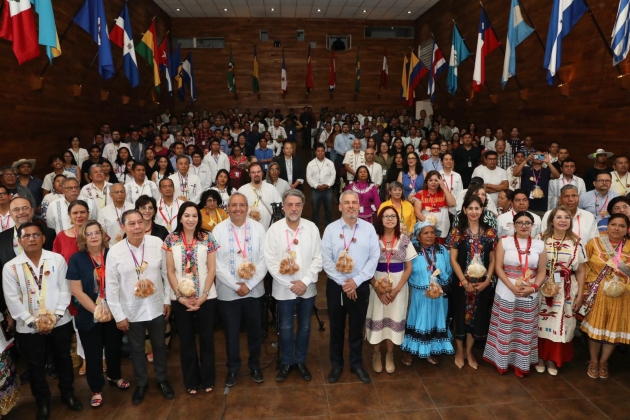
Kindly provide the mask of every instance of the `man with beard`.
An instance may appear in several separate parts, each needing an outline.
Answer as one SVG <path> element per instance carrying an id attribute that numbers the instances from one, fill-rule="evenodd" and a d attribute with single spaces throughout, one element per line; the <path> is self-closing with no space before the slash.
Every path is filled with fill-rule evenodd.
<path id="1" fill-rule="evenodd" d="M 273 212 L 271 203 L 281 203 L 281 198 L 277 190 L 273 185 L 263 181 L 263 174 L 262 167 L 259 163 L 255 162 L 250 165 L 249 171 L 251 182 L 240 187 L 238 191 L 246 197 L 247 197 L 249 210 L 249 217 L 261 223 L 266 231 L 269 227 Z"/>

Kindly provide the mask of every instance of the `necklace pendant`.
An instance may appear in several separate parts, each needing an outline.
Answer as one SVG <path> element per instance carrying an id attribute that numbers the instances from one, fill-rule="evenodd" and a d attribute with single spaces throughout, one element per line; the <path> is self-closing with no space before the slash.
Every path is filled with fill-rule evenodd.
<path id="1" fill-rule="evenodd" d="M 169 230 L 170 231 L 172 226 L 171 225 L 170 223 L 167 223 L 167 230 Z"/>
<path id="2" fill-rule="evenodd" d="M 293 242 L 293 244 L 297 245 L 299 243 L 298 239 L 294 239 Z"/>

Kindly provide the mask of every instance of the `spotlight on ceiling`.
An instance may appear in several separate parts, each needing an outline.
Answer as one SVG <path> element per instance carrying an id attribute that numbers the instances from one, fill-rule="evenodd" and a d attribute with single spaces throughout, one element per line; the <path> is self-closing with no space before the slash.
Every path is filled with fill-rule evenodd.
<path id="1" fill-rule="evenodd" d="M 228 11 L 228 9 L 226 8 L 222 9 L 225 11 Z"/>
<path id="2" fill-rule="evenodd" d="M 321 9 L 317 9 L 317 12 L 321 12 Z"/>
<path id="3" fill-rule="evenodd" d="M 407 13 L 410 14 L 413 12 L 409 10 Z"/>
<path id="4" fill-rule="evenodd" d="M 273 8 L 271 8 L 271 11 L 275 11 L 275 9 Z"/>
<path id="5" fill-rule="evenodd" d="M 363 13 L 367 13 L 367 10 L 363 10 Z"/>
<path id="6" fill-rule="evenodd" d="M 174 9 L 178 12 L 182 9 L 179 8 Z"/>

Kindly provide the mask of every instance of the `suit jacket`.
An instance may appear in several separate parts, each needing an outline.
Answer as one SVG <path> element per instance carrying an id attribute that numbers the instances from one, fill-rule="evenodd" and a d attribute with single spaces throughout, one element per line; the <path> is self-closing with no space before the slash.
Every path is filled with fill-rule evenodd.
<path id="1" fill-rule="evenodd" d="M 293 183 L 298 179 L 302 179 L 306 183 L 305 174 L 305 169 L 298 157 L 293 156 L 292 159 L 293 169 L 292 167 L 293 175 Z M 286 161 L 283 154 L 279 156 L 274 159 L 279 164 L 280 170 L 279 178 L 280 178 L 288 182 L 287 170 L 286 165 Z M 301 190 L 303 189 L 303 183 L 298 185 L 298 189 Z"/>
<path id="2" fill-rule="evenodd" d="M 11 228 L 0 233 L 0 272 L 1 272 L 5 264 L 17 256 L 13 247 L 13 243 L 15 228 Z M 56 233 L 55 230 L 47 227 L 43 227 L 43 231 L 45 238 L 45 242 L 43 246 L 43 250 L 52 251 L 54 241 L 56 237 Z M 4 312 L 7 307 L 4 298 L 4 294 L 2 288 L 2 283 L 0 280 L 0 312 Z"/>

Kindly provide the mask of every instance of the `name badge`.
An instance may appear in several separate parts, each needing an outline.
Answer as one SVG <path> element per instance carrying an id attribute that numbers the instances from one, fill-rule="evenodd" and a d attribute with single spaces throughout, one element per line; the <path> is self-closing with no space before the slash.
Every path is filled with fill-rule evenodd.
<path id="1" fill-rule="evenodd" d="M 558 284 L 562 284 L 563 282 L 562 277 L 561 279 L 560 273 L 554 273 L 554 282 Z"/>
<path id="2" fill-rule="evenodd" d="M 364 207 L 362 206 L 360 206 L 360 213 L 363 213 L 364 211 Z"/>
<path id="3" fill-rule="evenodd" d="M 468 167 L 471 168 L 472 167 L 472 163 L 470 160 L 468 163 Z"/>

